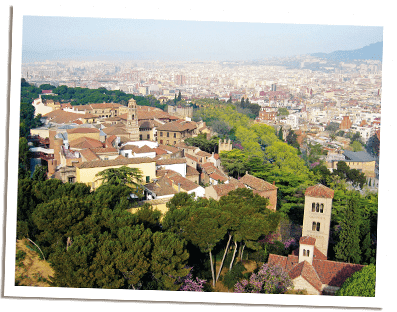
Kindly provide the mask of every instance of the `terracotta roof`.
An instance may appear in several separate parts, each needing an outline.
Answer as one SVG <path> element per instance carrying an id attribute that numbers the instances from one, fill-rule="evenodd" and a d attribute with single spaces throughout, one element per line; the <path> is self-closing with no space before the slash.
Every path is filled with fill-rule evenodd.
<path id="1" fill-rule="evenodd" d="M 83 133 L 99 133 L 100 131 L 99 129 L 93 128 L 88 128 L 83 127 L 79 128 L 69 129 L 66 130 L 68 134 Z"/>
<path id="2" fill-rule="evenodd" d="M 201 151 L 196 152 L 195 154 L 202 157 L 210 157 L 213 155 L 207 152 L 203 151 L 199 150 Z"/>
<path id="3" fill-rule="evenodd" d="M 114 126 L 107 127 L 101 130 L 108 135 L 126 135 L 127 133 L 127 132 L 124 126 L 118 126 L 112 125 Z"/>
<path id="4" fill-rule="evenodd" d="M 76 113 L 63 111 L 64 110 L 58 109 L 60 110 L 55 110 L 44 115 L 42 115 L 51 121 L 51 122 L 61 124 L 66 123 L 70 123 L 78 120 L 84 116 L 84 115 Z"/>
<path id="5" fill-rule="evenodd" d="M 186 164 L 186 160 L 183 158 L 173 158 L 169 159 L 161 159 L 156 161 L 156 165 L 161 166 L 165 165 L 180 164 Z"/>
<path id="6" fill-rule="evenodd" d="M 156 155 L 161 155 L 168 154 L 167 151 L 166 151 L 162 149 L 157 147 L 157 148 L 152 149 L 156 152 Z"/>
<path id="7" fill-rule="evenodd" d="M 145 185 L 145 189 L 146 188 L 156 194 L 156 196 L 160 196 L 171 195 L 178 193 L 177 192 L 172 186 L 172 182 L 168 177 L 164 176 L 163 176 L 155 182 L 149 183 Z"/>
<path id="8" fill-rule="evenodd" d="M 296 265 L 290 270 L 289 275 L 292 279 L 294 279 L 300 276 L 301 276 L 310 284 L 320 292 L 322 287 L 322 283 L 316 271 L 311 264 L 306 261 L 303 261 Z"/>
<path id="9" fill-rule="evenodd" d="M 299 241 L 299 244 L 313 245 L 314 247 L 316 240 L 316 239 L 312 237 L 308 236 L 303 236 L 305 237 L 301 237 Z"/>
<path id="10" fill-rule="evenodd" d="M 238 188 L 244 188 L 244 185 L 236 183 L 229 183 L 227 184 L 220 184 L 214 185 L 212 186 L 219 197 L 227 195 L 230 192 Z"/>
<path id="11" fill-rule="evenodd" d="M 140 149 L 135 152 L 136 153 L 146 153 L 155 152 L 155 150 L 146 145 L 143 145 L 143 146 L 139 148 Z"/>
<path id="12" fill-rule="evenodd" d="M 95 153 L 116 153 L 118 154 L 117 148 L 116 150 L 114 147 L 100 147 L 98 148 L 91 148 L 91 150 Z"/>
<path id="13" fill-rule="evenodd" d="M 186 191 L 186 192 L 191 191 L 201 186 L 179 175 L 173 175 L 169 177 L 173 182 L 176 187 L 179 183 L 182 189 Z"/>
<path id="14" fill-rule="evenodd" d="M 209 175 L 210 177 L 211 178 L 217 181 L 222 181 L 224 182 L 228 180 L 227 177 L 222 176 L 218 174 L 216 173 L 217 172 L 213 173 Z"/>
<path id="15" fill-rule="evenodd" d="M 130 158 L 122 157 L 124 158 L 119 158 L 112 160 L 102 160 L 85 162 L 80 164 L 78 164 L 75 166 L 82 169 L 85 168 L 105 167 L 118 166 L 122 166 L 132 164 L 149 163 L 154 162 L 154 160 L 147 157 L 142 157 Z"/>
<path id="16" fill-rule="evenodd" d="M 87 137 L 81 137 L 79 138 L 69 142 L 69 146 L 72 148 L 77 149 L 94 148 L 103 147 L 103 143 L 98 140 Z"/>
<path id="17" fill-rule="evenodd" d="M 334 191 L 331 189 L 321 184 L 318 184 L 314 186 L 311 186 L 306 189 L 305 196 L 308 196 L 320 198 L 333 198 L 334 196 Z"/>
<path id="18" fill-rule="evenodd" d="M 255 177 L 247 173 L 240 179 L 238 180 L 241 182 L 255 190 L 260 191 L 277 190 L 277 187 L 274 185 L 261 179 Z"/>
<path id="19" fill-rule="evenodd" d="M 169 131 L 180 132 L 188 130 L 192 130 L 196 128 L 197 127 L 196 123 L 187 121 L 172 121 L 174 122 L 165 123 L 164 125 L 160 125 L 157 129 L 159 131 Z"/>
<path id="20" fill-rule="evenodd" d="M 356 264 L 352 264 L 348 263 L 331 261 L 327 260 L 313 260 L 313 266 L 317 273 L 322 283 L 332 286 L 341 287 L 345 280 L 349 277 L 354 273 L 362 269 L 365 265 Z"/>
<path id="21" fill-rule="evenodd" d="M 164 145 L 160 144 L 159 143 L 158 148 L 160 148 L 164 150 L 168 151 L 172 153 L 176 153 L 180 151 L 181 150 L 177 148 L 172 146 Z"/>
<path id="22" fill-rule="evenodd" d="M 170 177 L 170 176 L 177 175 L 182 176 L 179 173 L 173 170 L 167 169 L 162 169 L 160 170 L 156 170 L 156 175 L 157 177 L 161 177 L 166 175 Z"/>
<path id="23" fill-rule="evenodd" d="M 200 174 L 197 170 L 190 166 L 187 166 L 186 169 L 186 176 L 193 176 L 197 175 L 197 176 Z"/>
<path id="24" fill-rule="evenodd" d="M 80 151 L 80 153 L 85 160 L 86 161 L 92 161 L 101 159 L 94 153 L 94 152 L 87 148 Z"/>
<path id="25" fill-rule="evenodd" d="M 199 161 L 196 157 L 191 155 L 187 153 L 185 153 L 185 157 L 190 159 L 198 163 Z"/>

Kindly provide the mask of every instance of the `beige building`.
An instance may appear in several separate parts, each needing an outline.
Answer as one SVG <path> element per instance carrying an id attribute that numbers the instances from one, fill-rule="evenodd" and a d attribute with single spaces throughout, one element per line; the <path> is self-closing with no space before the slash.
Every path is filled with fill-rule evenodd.
<path id="1" fill-rule="evenodd" d="M 146 157 L 144 158 L 125 158 L 121 156 L 116 159 L 112 160 L 97 160 L 84 162 L 76 165 L 76 182 L 80 182 L 89 185 L 93 189 L 95 189 L 101 185 L 102 181 L 97 178 L 96 174 L 100 172 L 110 168 L 119 168 L 125 166 L 132 168 L 138 168 L 142 173 L 143 179 L 142 183 L 148 183 L 153 180 L 156 176 L 156 165 L 155 160 Z"/>
<path id="2" fill-rule="evenodd" d="M 316 246 L 326 257 L 327 255 L 329 238 L 331 217 L 332 203 L 334 191 L 320 184 L 307 188 L 305 195 L 304 217 L 303 222 L 302 236 L 308 236 L 316 239 Z"/>
<path id="3" fill-rule="evenodd" d="M 161 125 L 157 129 L 157 140 L 160 144 L 171 145 L 173 146 L 183 141 L 187 138 L 193 137 L 197 136 L 198 132 L 196 123 L 187 121 L 177 120 L 178 121 L 171 122 Z"/>
<path id="4" fill-rule="evenodd" d="M 348 165 L 350 169 L 356 169 L 364 174 L 368 178 L 375 178 L 376 174 L 375 173 L 376 161 L 371 155 L 364 151 L 358 152 L 344 151 L 343 154 L 345 156 L 345 160 L 336 160 L 332 161 L 327 165 L 333 170 L 337 170 L 337 163 L 340 161 L 344 161 Z"/>

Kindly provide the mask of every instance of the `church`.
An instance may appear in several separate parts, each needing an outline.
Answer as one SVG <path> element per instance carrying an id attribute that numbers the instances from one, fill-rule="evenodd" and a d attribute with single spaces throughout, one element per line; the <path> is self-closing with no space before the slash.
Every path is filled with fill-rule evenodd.
<path id="1" fill-rule="evenodd" d="M 303 221 L 302 236 L 299 241 L 299 248 L 293 251 L 288 257 L 272 254 L 269 255 L 268 263 L 271 265 L 276 265 L 281 267 L 287 271 L 293 283 L 295 290 L 306 290 L 308 294 L 317 295 L 334 295 L 349 276 L 362 269 L 365 265 L 346 263 L 327 260 L 332 207 L 332 202 L 334 195 L 333 190 L 321 184 L 306 188 L 305 196 L 304 215 Z"/>

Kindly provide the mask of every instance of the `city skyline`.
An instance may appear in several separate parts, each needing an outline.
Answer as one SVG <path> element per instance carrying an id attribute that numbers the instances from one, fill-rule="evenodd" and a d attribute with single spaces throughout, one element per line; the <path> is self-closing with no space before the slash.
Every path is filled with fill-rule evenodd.
<path id="1" fill-rule="evenodd" d="M 23 36 L 22 47 L 23 63 L 48 60 L 80 59 L 89 60 L 132 60 L 189 61 L 246 61 L 278 57 L 288 57 L 318 53 L 330 53 L 335 51 L 359 49 L 374 43 L 383 41 L 383 26 L 326 25 L 260 23 L 166 20 L 154 19 L 99 18 L 40 16 L 23 16 Z"/>

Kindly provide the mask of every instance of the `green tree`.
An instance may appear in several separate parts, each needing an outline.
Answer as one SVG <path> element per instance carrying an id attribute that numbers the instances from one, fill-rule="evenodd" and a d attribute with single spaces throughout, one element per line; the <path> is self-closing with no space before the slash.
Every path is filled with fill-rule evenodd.
<path id="1" fill-rule="evenodd" d="M 359 141 L 354 141 L 350 144 L 350 148 L 354 151 L 353 152 L 363 151 L 364 149 L 362 145 Z"/>
<path id="2" fill-rule="evenodd" d="M 341 229 L 339 236 L 339 241 L 334 249 L 336 258 L 341 261 L 345 261 L 351 263 L 360 263 L 361 258 L 360 241 L 360 232 L 361 218 L 358 205 L 358 194 L 351 193 L 349 198 L 345 209 L 344 218 L 340 222 Z"/>
<path id="3" fill-rule="evenodd" d="M 283 131 L 282 126 L 281 126 L 278 133 L 278 139 L 282 141 L 284 141 L 283 135 Z"/>
<path id="4" fill-rule="evenodd" d="M 367 266 L 356 272 L 346 280 L 336 294 L 338 296 L 348 296 L 371 297 L 375 297 L 376 279 L 376 266 L 372 264 Z"/>
<path id="5" fill-rule="evenodd" d="M 19 160 L 18 175 L 18 179 L 21 179 L 30 177 L 30 166 L 29 149 L 28 142 L 26 138 L 22 136 L 19 140 Z"/>
<path id="6" fill-rule="evenodd" d="M 85 218 L 92 212 L 92 203 L 83 199 L 67 197 L 62 197 L 50 201 L 39 204 L 33 212 L 32 218 L 37 228 L 41 231 L 37 238 L 43 250 L 46 255 L 54 251 L 55 246 L 59 244 L 65 246 L 68 237 L 73 237 L 77 236 L 81 233 L 82 223 Z"/>
<path id="7" fill-rule="evenodd" d="M 45 181 L 47 178 L 47 166 L 40 165 L 36 165 L 35 168 L 34 173 L 33 171 L 32 179 L 38 181 Z"/>
<path id="8" fill-rule="evenodd" d="M 189 254 L 185 248 L 186 244 L 186 240 L 180 240 L 176 234 L 167 232 L 163 233 L 157 232 L 152 236 L 153 244 L 153 249 L 151 253 L 151 262 L 150 270 L 154 278 L 157 282 L 157 289 L 168 290 L 178 290 L 181 285 L 176 281 L 180 280 L 189 274 L 190 269 L 186 267 Z"/>
<path id="9" fill-rule="evenodd" d="M 134 189 L 134 193 L 139 197 L 143 197 L 141 185 L 143 176 L 141 170 L 137 168 L 132 168 L 125 166 L 123 166 L 119 168 L 112 168 L 106 169 L 96 174 L 99 181 L 103 181 L 103 184 L 108 185 L 115 185 L 113 186 L 125 185 Z"/>

